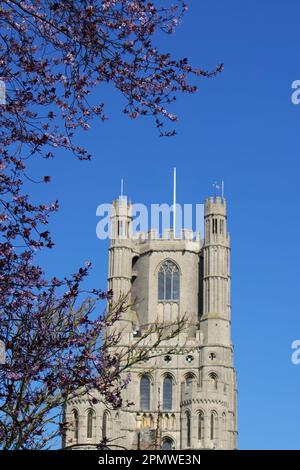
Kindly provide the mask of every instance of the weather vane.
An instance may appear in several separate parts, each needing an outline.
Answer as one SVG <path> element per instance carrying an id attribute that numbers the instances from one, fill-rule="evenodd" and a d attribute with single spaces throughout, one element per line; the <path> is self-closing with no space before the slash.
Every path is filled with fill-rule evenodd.
<path id="1" fill-rule="evenodd" d="M 224 182 L 222 179 L 221 183 L 220 183 L 216 181 L 214 182 L 212 186 L 213 186 L 214 190 L 214 195 L 216 198 L 217 192 L 217 191 L 221 191 L 221 196 L 223 200 L 224 196 Z"/>

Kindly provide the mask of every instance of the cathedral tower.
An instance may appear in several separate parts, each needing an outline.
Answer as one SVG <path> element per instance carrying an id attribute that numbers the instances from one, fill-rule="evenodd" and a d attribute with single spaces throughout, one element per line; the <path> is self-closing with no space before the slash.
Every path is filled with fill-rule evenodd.
<path id="1" fill-rule="evenodd" d="M 227 229 L 227 211 L 225 199 L 219 197 L 206 199 L 204 211 L 204 240 L 187 230 L 182 230 L 181 236 L 177 238 L 172 230 L 160 237 L 154 230 L 135 238 L 131 237 L 132 207 L 125 196 L 115 201 L 111 221 L 111 239 L 109 255 L 108 287 L 113 290 L 115 300 L 122 294 L 130 293 L 133 306 L 125 315 L 119 326 L 121 334 L 119 347 L 134 344 L 150 324 L 170 324 L 185 315 L 189 325 L 167 344 L 161 343 L 158 348 L 157 357 L 135 365 L 130 370 L 131 380 L 124 392 L 124 401 L 134 402 L 130 407 L 115 411 L 107 409 L 101 404 L 95 406 L 92 433 L 87 407 L 84 401 L 71 403 L 67 411 L 71 419 L 75 416 L 80 424 L 78 434 L 69 432 L 66 443 L 98 443 L 104 436 L 126 449 L 233 449 L 237 448 L 237 394 L 231 337 L 230 272 L 230 239 Z M 175 350 L 175 354 L 167 354 L 171 347 Z"/>

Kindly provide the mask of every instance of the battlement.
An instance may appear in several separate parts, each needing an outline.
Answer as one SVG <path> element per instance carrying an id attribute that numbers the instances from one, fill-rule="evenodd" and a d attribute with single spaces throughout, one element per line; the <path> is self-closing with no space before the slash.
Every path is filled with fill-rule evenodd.
<path id="1" fill-rule="evenodd" d="M 105 203 L 101 210 L 103 233 L 107 234 L 109 228 L 110 241 L 108 271 L 108 290 L 113 291 L 113 301 L 117 301 L 128 295 L 128 307 L 108 331 L 118 336 L 118 342 L 110 347 L 110 355 L 118 355 L 122 351 L 152 351 L 147 361 L 132 361 L 128 369 L 132 379 L 122 391 L 123 403 L 133 402 L 133 406 L 112 410 L 100 394 L 99 399 L 87 406 L 88 398 L 83 397 L 67 405 L 66 414 L 67 420 L 73 423 L 74 429 L 67 429 L 65 443 L 76 444 L 81 442 L 98 444 L 104 437 L 126 449 L 150 449 L 155 440 L 155 449 L 237 449 L 237 409 L 236 384 L 231 337 L 230 266 L 230 247 L 226 216 L 226 200 L 220 197 L 212 197 L 197 205 L 189 204 L 185 211 L 181 211 L 177 204 L 174 218 L 174 207 L 169 204 L 136 204 L 123 195 L 122 186 L 122 196 L 113 202 L 113 206 Z M 98 421 L 100 426 L 93 426 L 94 416 Z M 109 222 L 109 211 L 113 211 Z"/>
<path id="2" fill-rule="evenodd" d="M 127 196 L 120 196 L 120 197 L 112 202 L 112 212 L 111 217 L 118 216 L 123 216 L 128 217 L 126 216 L 131 216 L 132 206 L 132 204 L 130 200 L 128 200 Z"/>
<path id="3" fill-rule="evenodd" d="M 187 229 L 181 229 L 180 232 L 175 234 L 173 229 L 165 229 L 163 234 L 160 234 L 157 229 L 152 229 L 147 232 L 138 232 L 133 234 L 132 238 L 136 240 L 136 242 L 141 243 L 152 240 L 162 240 L 167 241 L 165 240 L 178 241 L 194 241 L 198 242 L 202 240 L 199 232 L 193 232 L 193 230 Z"/>
<path id="4" fill-rule="evenodd" d="M 191 251 L 197 253 L 201 251 L 204 242 L 201 239 L 199 233 L 195 234 L 191 231 L 182 230 L 181 236 L 174 237 L 173 230 L 166 230 L 162 236 L 157 230 L 152 230 L 147 233 L 139 233 L 137 238 L 133 239 L 133 247 L 140 253 L 151 251 L 169 251 L 167 250 L 176 251 Z"/>
<path id="5" fill-rule="evenodd" d="M 206 199 L 205 202 L 205 216 L 214 215 L 221 215 L 226 216 L 227 208 L 227 206 L 226 199 L 219 196 L 215 197 L 211 197 Z"/>

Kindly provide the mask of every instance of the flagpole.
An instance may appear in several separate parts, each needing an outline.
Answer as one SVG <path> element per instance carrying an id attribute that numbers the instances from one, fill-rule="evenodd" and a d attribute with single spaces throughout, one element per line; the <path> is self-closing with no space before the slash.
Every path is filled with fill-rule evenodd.
<path id="1" fill-rule="evenodd" d="M 173 179 L 173 235 L 175 239 L 176 237 L 176 168 L 174 168 Z"/>
<path id="2" fill-rule="evenodd" d="M 222 179 L 222 201 L 224 198 L 224 182 Z"/>

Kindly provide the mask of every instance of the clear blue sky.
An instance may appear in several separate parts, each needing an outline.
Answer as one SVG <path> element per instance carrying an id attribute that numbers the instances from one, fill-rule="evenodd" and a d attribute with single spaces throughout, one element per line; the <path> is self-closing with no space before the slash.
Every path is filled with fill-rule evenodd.
<path id="1" fill-rule="evenodd" d="M 60 213 L 52 217 L 51 226 L 56 243 L 55 249 L 42 257 L 47 272 L 61 275 L 73 271 L 87 259 L 95 265 L 88 284 L 106 288 L 107 243 L 97 240 L 95 233 L 97 220 L 95 213 L 98 204 L 110 201 L 118 195 L 120 177 L 125 177 L 125 192 L 136 202 L 152 203 L 169 202 L 172 197 L 172 167 L 176 165 L 178 174 L 178 203 L 196 203 L 211 195 L 213 181 L 225 179 L 229 211 L 229 225 L 232 238 L 232 304 L 233 334 L 239 393 L 239 448 L 244 449 L 300 449 L 300 368 L 291 364 L 291 341 L 300 338 L 299 304 L 300 258 L 299 246 L 300 224 L 299 149 L 300 107 L 291 104 L 291 83 L 300 77 L 300 3 L 296 0 L 188 0 L 190 9 L 177 33 L 158 44 L 202 67 L 210 68 L 223 61 L 226 69 L 217 79 L 200 81 L 197 95 L 180 97 L 174 109 L 179 113 L 178 137 L 160 140 L 152 123 L 148 120 L 130 121 L 119 112 L 122 102 L 120 98 L 103 90 L 110 119 L 82 135 L 83 142 L 95 156 L 91 163 L 77 162 L 69 155 L 61 155 L 54 161 L 41 164 L 37 171 L 52 175 L 52 184 L 33 188 L 41 200 L 59 198 L 61 205 Z"/>

